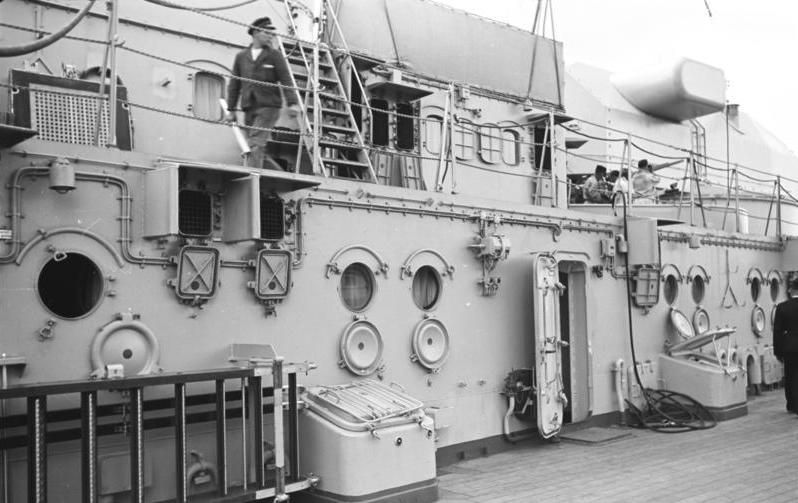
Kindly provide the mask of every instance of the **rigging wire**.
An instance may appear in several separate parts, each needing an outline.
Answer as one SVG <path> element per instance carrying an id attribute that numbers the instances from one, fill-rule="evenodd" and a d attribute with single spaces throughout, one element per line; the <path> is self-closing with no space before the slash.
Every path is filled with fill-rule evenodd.
<path id="1" fill-rule="evenodd" d="M 227 10 L 239 7 L 253 3 L 259 0 L 245 0 L 232 4 L 222 6 L 210 7 L 189 7 L 174 3 L 161 0 L 145 0 L 164 7 L 182 10 L 193 10 L 205 12 Z"/>

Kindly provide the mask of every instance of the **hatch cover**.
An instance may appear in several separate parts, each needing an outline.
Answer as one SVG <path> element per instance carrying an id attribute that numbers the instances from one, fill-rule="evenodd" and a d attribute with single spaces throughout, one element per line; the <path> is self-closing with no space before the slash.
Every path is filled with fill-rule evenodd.
<path id="1" fill-rule="evenodd" d="M 369 430 L 381 425 L 415 421 L 422 414 L 423 403 L 393 386 L 389 386 L 373 380 L 365 380 L 342 385 L 309 387 L 303 396 L 309 408 L 342 428 L 354 431 Z"/>

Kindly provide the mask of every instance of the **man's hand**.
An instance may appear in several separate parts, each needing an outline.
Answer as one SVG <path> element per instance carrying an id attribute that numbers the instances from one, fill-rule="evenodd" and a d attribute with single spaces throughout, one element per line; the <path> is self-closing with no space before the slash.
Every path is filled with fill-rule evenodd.
<path id="1" fill-rule="evenodd" d="M 298 104 L 291 104 L 287 109 L 287 113 L 288 117 L 292 119 L 296 119 L 298 117 L 300 109 Z"/>
<path id="2" fill-rule="evenodd" d="M 227 111 L 224 120 L 227 122 L 237 122 L 237 118 L 236 113 L 235 111 Z"/>

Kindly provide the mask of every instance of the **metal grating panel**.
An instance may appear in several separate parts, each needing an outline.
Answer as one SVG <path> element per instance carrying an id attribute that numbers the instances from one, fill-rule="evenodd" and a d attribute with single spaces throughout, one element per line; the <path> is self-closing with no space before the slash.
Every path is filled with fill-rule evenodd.
<path id="1" fill-rule="evenodd" d="M 211 195 L 205 192 L 193 190 L 180 190 L 179 195 L 179 230 L 182 235 L 206 236 L 211 233 L 212 225 L 212 205 Z"/>
<path id="2" fill-rule="evenodd" d="M 262 196 L 260 206 L 261 234 L 261 238 L 267 240 L 280 240 L 284 238 L 285 228 L 284 205 L 281 199 L 273 197 L 266 197 Z"/>
<path id="3" fill-rule="evenodd" d="M 39 138 L 44 140 L 75 144 L 94 145 L 94 132 L 96 124 L 98 99 L 97 94 L 71 89 L 69 94 L 64 94 L 64 89 L 50 86 L 31 84 L 31 127 L 39 131 Z M 100 128 L 99 135 L 100 145 L 107 144 L 109 136 L 109 110 L 107 98 L 102 103 L 102 111 L 100 118 Z"/>

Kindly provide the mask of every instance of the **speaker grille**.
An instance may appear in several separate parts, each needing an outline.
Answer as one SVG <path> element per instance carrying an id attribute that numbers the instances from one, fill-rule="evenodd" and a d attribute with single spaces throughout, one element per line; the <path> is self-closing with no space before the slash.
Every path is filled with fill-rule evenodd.
<path id="1" fill-rule="evenodd" d="M 179 193 L 179 230 L 182 235 L 206 236 L 211 233 L 212 222 L 211 196 L 209 193 L 195 190 L 181 190 Z"/>
<path id="2" fill-rule="evenodd" d="M 284 238 L 285 230 L 285 226 L 284 205 L 281 199 L 273 197 L 262 197 L 260 205 L 261 231 L 261 238 L 267 240 L 280 240 Z"/>

